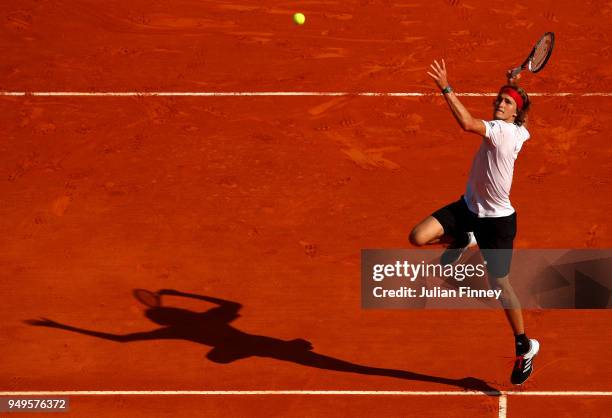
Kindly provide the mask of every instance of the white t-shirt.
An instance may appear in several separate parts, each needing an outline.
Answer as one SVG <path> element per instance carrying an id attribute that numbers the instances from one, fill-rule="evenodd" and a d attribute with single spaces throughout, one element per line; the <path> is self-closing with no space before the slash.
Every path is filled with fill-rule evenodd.
<path id="1" fill-rule="evenodd" d="M 514 163 L 523 144 L 531 136 L 526 128 L 500 120 L 484 121 L 486 133 L 479 149 L 473 160 L 464 199 L 469 209 L 480 217 L 498 217 L 509 216 L 515 212 L 509 198 L 513 175 Z"/>

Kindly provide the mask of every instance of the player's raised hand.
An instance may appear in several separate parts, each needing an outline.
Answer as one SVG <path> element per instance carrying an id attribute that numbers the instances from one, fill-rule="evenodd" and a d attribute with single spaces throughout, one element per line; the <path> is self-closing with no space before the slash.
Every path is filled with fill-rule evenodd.
<path id="1" fill-rule="evenodd" d="M 516 85 L 518 84 L 518 80 L 521 78 L 521 74 L 519 73 L 514 76 L 512 76 L 512 69 L 508 70 L 507 69 L 506 76 L 508 84 L 512 85 Z"/>
<path id="2" fill-rule="evenodd" d="M 438 88 L 443 89 L 449 86 L 447 78 L 447 72 L 445 62 L 442 58 L 442 65 L 439 64 L 437 60 L 434 60 L 434 63 L 430 65 L 432 72 L 426 72 L 437 84 Z"/>

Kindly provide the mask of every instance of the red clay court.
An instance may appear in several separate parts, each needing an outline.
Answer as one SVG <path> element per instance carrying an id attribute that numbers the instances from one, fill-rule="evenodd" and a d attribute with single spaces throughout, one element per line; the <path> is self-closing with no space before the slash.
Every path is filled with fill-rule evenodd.
<path id="1" fill-rule="evenodd" d="M 612 407 L 611 312 L 604 310 L 543 310 L 526 312 L 527 332 L 543 343 L 534 374 L 520 389 L 509 384 L 513 338 L 501 311 L 362 310 L 360 304 L 360 250 L 367 248 L 407 248 L 409 229 L 426 215 L 461 195 L 479 139 L 461 132 L 425 71 L 433 59 L 446 58 L 450 81 L 464 103 L 476 118 L 490 118 L 492 97 L 503 82 L 505 70 L 521 62 L 535 40 L 547 30 L 558 36 L 551 61 L 542 73 L 524 76 L 522 86 L 532 94 L 531 135 L 517 161 L 511 199 L 518 212 L 517 248 L 611 248 L 612 159 L 611 114 L 612 48 L 608 42 L 612 5 L 604 2 L 536 1 L 502 4 L 479 0 L 246 2 L 213 1 L 23 1 L 0 4 L 1 85 L 0 254 L 1 273 L 0 396 L 69 396 L 70 416 L 161 417 L 198 416 L 605 417 Z M 207 299 L 164 296 L 165 322 L 193 312 L 208 312 L 203 324 L 167 336 L 148 332 L 160 328 L 130 294 L 134 288 L 174 289 Z M 213 350 L 221 334 L 261 349 L 250 354 Z M 23 322 L 43 318 L 78 328 L 80 332 L 30 326 Z M 306 25 L 296 26 L 291 17 L 296 10 L 306 14 Z"/>

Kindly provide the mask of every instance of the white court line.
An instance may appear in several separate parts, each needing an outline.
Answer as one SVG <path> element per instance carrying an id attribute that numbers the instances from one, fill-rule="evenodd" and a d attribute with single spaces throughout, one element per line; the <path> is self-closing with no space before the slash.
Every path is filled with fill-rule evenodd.
<path id="1" fill-rule="evenodd" d="M 508 409 L 507 400 L 508 395 L 533 396 L 612 396 L 612 391 L 508 391 L 490 392 L 468 391 L 366 391 L 344 390 L 250 390 L 202 391 L 186 391 L 181 391 L 20 391 L 0 392 L 0 396 L 119 396 L 123 395 L 150 396 L 165 396 L 188 395 L 221 396 L 236 395 L 240 396 L 301 395 L 336 396 L 340 395 L 359 396 L 466 396 L 494 396 L 499 397 L 498 406 L 498 418 L 506 418 Z"/>
<path id="2" fill-rule="evenodd" d="M 498 416 L 498 418 L 506 418 L 507 414 L 507 396 L 503 394 L 502 394 L 499 399 Z"/>
<path id="3" fill-rule="evenodd" d="M 246 396 L 259 395 L 289 395 L 342 396 L 425 396 L 482 396 L 487 394 L 479 391 L 369 391 L 347 390 L 205 390 L 201 391 L 193 390 L 180 390 L 178 391 L 22 391 L 0 392 L 0 396 L 24 396 L 63 395 L 84 396 L 89 395 L 98 396 L 131 395 L 146 396 L 150 395 L 157 396 L 165 395 L 169 396 L 196 395 L 223 396 L 230 395 Z M 499 395 L 501 392 L 491 392 L 491 395 Z"/>
<path id="4" fill-rule="evenodd" d="M 229 97 L 252 96 L 258 97 L 281 96 L 347 96 L 400 97 L 414 97 L 439 96 L 440 92 L 431 92 L 427 93 L 417 92 L 75 92 L 66 91 L 64 92 L 34 92 L 2 91 L 0 96 L 14 96 L 21 97 L 25 96 L 46 97 L 154 97 L 159 96 L 163 97 L 167 96 L 174 97 Z M 539 97 L 612 97 L 612 92 L 587 92 L 583 93 L 561 92 L 554 93 L 540 92 L 529 93 L 530 96 Z M 498 94 L 487 92 L 483 93 L 466 92 L 462 93 L 456 93 L 457 96 L 470 97 L 494 97 Z"/>
<path id="5" fill-rule="evenodd" d="M 497 392 L 467 391 L 382 391 L 360 390 L 187 390 L 165 391 L 161 390 L 143 391 L 75 391 L 0 391 L 0 396 L 44 396 L 48 395 L 97 396 L 127 396 L 131 395 L 142 396 L 167 396 L 204 395 L 217 396 L 236 395 L 241 396 L 264 395 L 307 395 L 338 396 L 342 395 L 355 396 L 501 396 L 512 396 L 516 395 L 523 396 L 612 396 L 612 391 L 501 391 Z"/>

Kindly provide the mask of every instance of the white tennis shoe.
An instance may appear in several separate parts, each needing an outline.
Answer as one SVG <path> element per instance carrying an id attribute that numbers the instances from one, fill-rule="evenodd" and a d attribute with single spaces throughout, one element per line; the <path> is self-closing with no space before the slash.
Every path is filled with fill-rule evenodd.
<path id="1" fill-rule="evenodd" d="M 533 370 L 533 361 L 535 357 L 539 352 L 540 348 L 540 345 L 538 341 L 534 339 L 530 339 L 530 347 L 527 353 L 516 357 L 513 370 L 511 376 L 511 380 L 512 384 L 519 385 L 523 383 L 528 379 L 531 374 Z"/>

